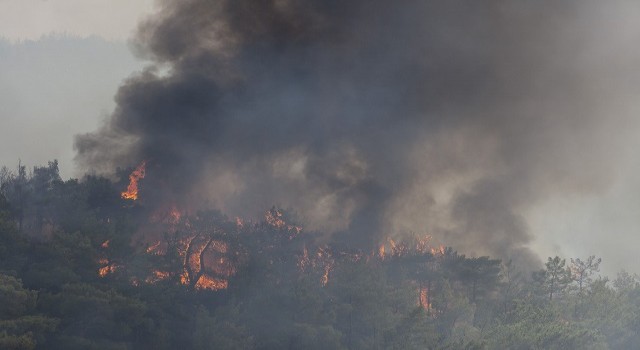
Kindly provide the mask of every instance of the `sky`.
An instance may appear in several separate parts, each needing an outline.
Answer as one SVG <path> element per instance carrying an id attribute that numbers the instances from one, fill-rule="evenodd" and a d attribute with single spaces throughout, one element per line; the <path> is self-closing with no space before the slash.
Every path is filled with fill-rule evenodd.
<path id="1" fill-rule="evenodd" d="M 0 35 L 13 41 L 20 40 L 38 40 L 44 35 L 48 35 L 52 33 L 65 34 L 74 37 L 80 37 L 97 36 L 107 40 L 123 42 L 129 38 L 141 17 L 151 12 L 153 8 L 153 0 L 139 0 L 133 1 L 121 0 L 0 0 Z"/>
<path id="2" fill-rule="evenodd" d="M 152 1 L 100 0 L 0 0 L 0 116 L 3 126 L 0 130 L 0 163 L 15 168 L 19 159 L 29 166 L 44 164 L 49 160 L 58 159 L 62 175 L 66 177 L 78 176 L 73 164 L 73 135 L 97 128 L 114 108 L 113 96 L 123 80 L 143 67 L 145 62 L 132 54 L 128 42 L 140 19 L 152 12 Z"/>
<path id="3" fill-rule="evenodd" d="M 74 136 L 98 129 L 107 122 L 115 106 L 114 95 L 124 80 L 143 69 L 148 62 L 132 54 L 129 42 L 139 20 L 155 11 L 151 0 L 0 0 L 0 141 L 0 164 L 15 166 L 19 160 L 30 166 L 42 164 L 49 160 L 58 159 L 63 177 L 78 177 L 83 173 L 75 164 Z M 601 115 L 585 133 L 579 126 L 575 130 L 594 137 L 594 150 L 565 143 L 562 152 L 592 152 L 599 155 L 594 163 L 584 167 L 585 173 L 597 169 L 599 162 L 608 169 L 606 181 L 592 185 L 576 184 L 577 190 L 549 192 L 521 211 L 524 220 L 534 238 L 529 247 L 542 257 L 557 255 L 571 257 L 602 256 L 604 273 L 611 274 L 622 268 L 640 273 L 640 257 L 636 249 L 640 243 L 640 159 L 637 155 L 640 144 L 640 105 L 636 102 L 640 87 L 635 69 L 640 63 L 640 55 L 635 47 L 640 37 L 638 6 L 617 6 L 608 13 L 599 13 L 594 27 L 607 29 L 592 31 L 594 45 L 585 45 L 584 61 L 575 64 L 591 68 L 584 76 L 587 83 L 598 81 L 598 88 L 610 88 L 597 106 L 602 108 Z M 563 187 L 572 187 L 571 179 L 564 179 Z M 582 170 L 582 164 L 568 166 Z M 576 162 L 586 158 L 576 156 Z"/>

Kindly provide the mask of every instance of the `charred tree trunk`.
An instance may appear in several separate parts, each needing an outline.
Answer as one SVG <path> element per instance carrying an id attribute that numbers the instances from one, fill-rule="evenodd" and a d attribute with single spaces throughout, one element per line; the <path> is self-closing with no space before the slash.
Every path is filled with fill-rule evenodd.
<path id="1" fill-rule="evenodd" d="M 209 248 L 213 241 L 213 238 L 210 237 L 205 245 L 200 252 L 198 257 L 199 263 L 199 270 L 196 274 L 196 276 L 192 279 L 194 280 L 190 280 L 190 288 L 194 290 L 196 286 L 201 277 L 204 275 L 205 269 L 205 265 L 204 256 L 207 249 Z"/>
<path id="2" fill-rule="evenodd" d="M 197 234 L 190 239 L 187 244 L 183 261 L 183 266 L 187 274 L 188 281 L 190 290 L 191 288 L 192 290 L 195 285 L 194 280 L 195 274 L 189 263 L 190 257 L 192 253 L 193 241 L 200 236 Z"/>

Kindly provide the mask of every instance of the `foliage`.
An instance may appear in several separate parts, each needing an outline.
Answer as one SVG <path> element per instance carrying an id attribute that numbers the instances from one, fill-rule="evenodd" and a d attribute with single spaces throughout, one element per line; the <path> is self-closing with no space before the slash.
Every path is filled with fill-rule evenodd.
<path id="1" fill-rule="evenodd" d="M 15 173 L 4 168 L 0 172 L 0 349 L 457 349 L 630 349 L 640 344 L 640 279 L 623 271 L 612 282 L 598 275 L 601 260 L 594 256 L 569 259 L 550 257 L 542 269 L 527 277 L 516 265 L 487 257 L 468 257 L 450 248 L 429 249 L 422 237 L 408 237 L 392 244 L 386 255 L 315 239 L 326 235 L 304 231 L 291 212 L 272 206 L 261 222 L 237 222 L 216 211 L 202 211 L 167 219 L 167 215 L 157 216 L 143 204 L 124 201 L 118 194 L 123 183 L 91 175 L 79 180 L 61 180 L 56 161 L 28 172 L 21 164 Z M 202 288 L 199 282 L 207 278 L 225 280 L 215 288 Z"/>
<path id="2" fill-rule="evenodd" d="M 37 292 L 29 290 L 24 288 L 20 280 L 12 276 L 0 274 L 0 348 L 5 349 L 34 349 L 38 342 L 45 343 L 45 339 L 49 333 L 55 330 L 58 324 L 58 320 L 46 316 L 34 315 L 37 297 Z"/>

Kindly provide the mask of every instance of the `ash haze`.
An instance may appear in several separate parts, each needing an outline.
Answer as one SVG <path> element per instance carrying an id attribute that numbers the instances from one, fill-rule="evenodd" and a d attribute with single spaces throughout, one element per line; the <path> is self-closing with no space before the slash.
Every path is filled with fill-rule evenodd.
<path id="1" fill-rule="evenodd" d="M 335 232 L 330 239 L 363 247 L 373 247 L 389 236 L 408 231 L 427 232 L 464 253 L 509 258 L 531 265 L 549 255 L 583 257 L 593 254 L 603 257 L 608 272 L 624 268 L 640 273 L 635 247 L 638 243 L 640 170 L 636 152 L 640 130 L 639 75 L 640 4 L 629 1 L 542 1 L 525 3 L 513 1 L 405 1 L 401 6 L 387 1 L 164 1 L 159 2 L 156 14 L 142 23 L 135 38 L 135 53 L 153 62 L 145 71 L 126 80 L 116 93 L 116 107 L 104 126 L 76 137 L 77 163 L 82 171 L 110 174 L 118 167 L 130 167 L 148 159 L 148 195 L 185 206 L 213 205 L 232 215 L 256 215 L 273 204 L 295 209 L 311 227 Z"/>
<path id="2" fill-rule="evenodd" d="M 134 31 L 139 19 L 151 12 L 151 1 L 138 1 L 18 0 L 0 0 L 0 117 L 2 124 L 0 131 L 0 163 L 14 169 L 20 159 L 29 166 L 44 164 L 49 160 L 59 159 L 63 176 L 81 175 L 74 172 L 73 161 L 73 135 L 95 129 L 115 107 L 113 99 L 114 92 L 123 79 L 142 68 L 144 61 L 135 58 L 126 41 Z"/>

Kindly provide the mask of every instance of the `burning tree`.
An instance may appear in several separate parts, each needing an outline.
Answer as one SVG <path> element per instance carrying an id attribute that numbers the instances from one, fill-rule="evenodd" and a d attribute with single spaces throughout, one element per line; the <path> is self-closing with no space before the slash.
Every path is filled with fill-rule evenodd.
<path id="1" fill-rule="evenodd" d="M 126 190 L 121 193 L 121 197 L 124 199 L 134 200 L 134 201 L 138 199 L 138 192 L 139 190 L 138 185 L 139 181 L 145 177 L 146 161 L 144 161 L 137 166 L 134 171 L 129 175 L 129 184 Z"/>

